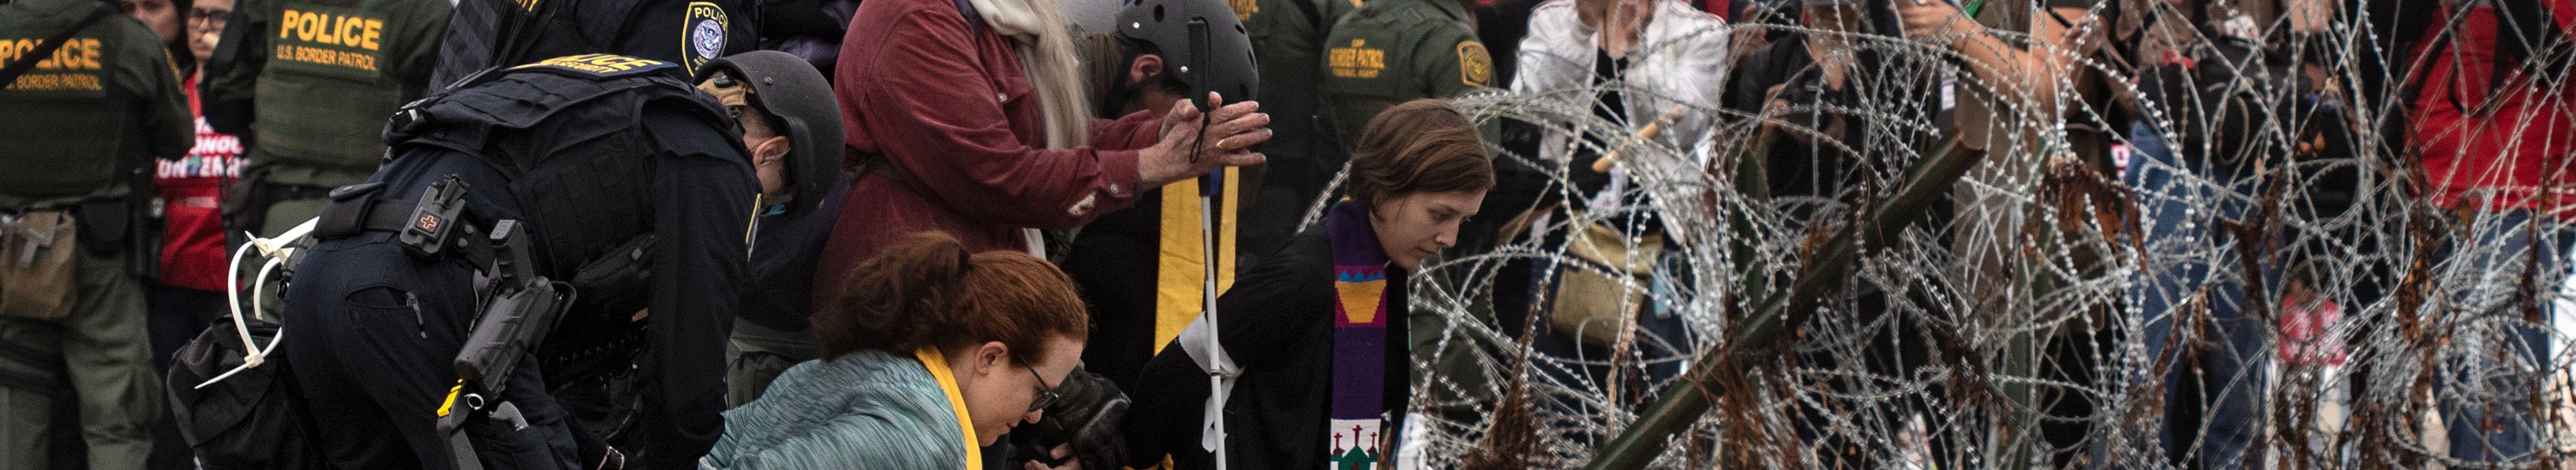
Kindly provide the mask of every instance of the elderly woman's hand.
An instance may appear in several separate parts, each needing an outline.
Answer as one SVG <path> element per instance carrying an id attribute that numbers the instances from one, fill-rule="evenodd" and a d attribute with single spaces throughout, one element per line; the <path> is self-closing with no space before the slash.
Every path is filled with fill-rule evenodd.
<path id="1" fill-rule="evenodd" d="M 1187 102 L 1178 103 L 1165 117 L 1160 142 L 1140 152 L 1138 163 L 1140 181 L 1150 188 L 1206 173 L 1219 168 L 1261 164 L 1266 157 L 1247 149 L 1271 139 L 1272 133 L 1266 126 L 1271 122 L 1267 113 L 1258 113 L 1259 103 L 1250 101 L 1222 105 L 1218 94 L 1210 93 L 1206 104 L 1215 110 L 1203 117 L 1199 108 Z"/>

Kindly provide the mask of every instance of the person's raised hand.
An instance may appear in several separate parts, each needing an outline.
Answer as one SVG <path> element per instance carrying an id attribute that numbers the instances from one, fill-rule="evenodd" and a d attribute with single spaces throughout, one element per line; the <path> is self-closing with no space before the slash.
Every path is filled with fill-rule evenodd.
<path id="1" fill-rule="evenodd" d="M 1251 101 L 1224 104 L 1216 93 L 1210 92 L 1206 104 L 1214 112 L 1204 113 L 1187 101 L 1178 104 L 1164 117 L 1160 142 L 1140 152 L 1138 163 L 1140 181 L 1149 188 L 1207 173 L 1218 168 L 1257 165 L 1266 160 L 1264 155 L 1248 151 L 1252 147 L 1272 138 L 1272 131 L 1267 128 L 1271 118 L 1265 113 L 1259 113 L 1259 103 Z"/>
<path id="2" fill-rule="evenodd" d="M 1906 38 L 1952 40 L 1959 36 L 1980 33 L 1984 28 L 1967 16 L 1956 6 L 1944 0 L 1893 0 L 1892 3 L 1901 21 Z"/>

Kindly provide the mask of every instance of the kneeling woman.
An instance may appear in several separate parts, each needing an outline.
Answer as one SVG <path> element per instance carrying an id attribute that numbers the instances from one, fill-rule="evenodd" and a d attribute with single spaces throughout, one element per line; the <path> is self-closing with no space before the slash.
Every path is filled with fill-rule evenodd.
<path id="1" fill-rule="evenodd" d="M 820 359 L 801 363 L 784 372 L 759 399 L 725 413 L 726 432 L 701 463 L 712 468 L 806 469 L 878 468 L 893 469 L 984 469 L 977 452 L 1020 423 L 1036 421 L 1062 381 L 1075 368 L 1087 335 L 1087 316 L 1069 278 L 1047 262 L 1016 251 L 969 253 L 957 240 L 941 233 L 912 234 L 855 269 L 842 303 L 817 312 L 812 324 Z"/>
<path id="2" fill-rule="evenodd" d="M 1326 213 L 1322 226 L 1296 235 L 1278 254 L 1244 274 L 1218 301 L 1218 334 L 1224 354 L 1241 372 L 1225 402 L 1227 463 L 1231 469 L 1294 469 L 1343 468 L 1343 463 L 1392 461 L 1392 443 L 1407 405 L 1410 364 L 1404 319 L 1405 281 L 1426 259 L 1455 243 L 1460 222 L 1476 212 L 1494 180 L 1492 164 L 1469 118 L 1438 100 L 1418 100 L 1392 107 L 1370 120 L 1352 157 L 1348 197 Z M 1203 361 L 1209 357 L 1204 319 L 1159 352 L 1137 383 L 1125 429 L 1134 468 L 1158 464 L 1168 454 L 1179 469 L 1213 468 L 1212 455 L 1199 445 L 1210 384 Z"/>

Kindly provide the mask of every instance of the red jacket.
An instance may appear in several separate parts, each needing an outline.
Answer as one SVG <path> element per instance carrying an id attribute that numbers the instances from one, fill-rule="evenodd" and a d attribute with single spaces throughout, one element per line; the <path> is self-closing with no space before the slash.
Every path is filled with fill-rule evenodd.
<path id="1" fill-rule="evenodd" d="M 2419 164 L 2430 201 L 2445 207 L 2491 203 L 2500 208 L 2536 209 L 2554 213 L 2576 206 L 2576 163 L 2569 158 L 2576 150 L 2576 84 L 2553 91 L 2527 85 L 2490 94 L 2499 29 L 2493 7 L 2481 7 L 2468 13 L 2450 41 L 2444 42 L 2442 50 L 2432 52 L 2411 107 L 2413 116 L 2408 140 L 2421 151 Z M 2568 21 L 2576 18 L 2576 0 L 2545 0 L 2563 31 L 2576 32 Z M 2442 5 L 2442 18 L 2450 17 L 2452 5 Z M 2518 77 L 2507 77 L 2507 87 L 2520 82 Z M 2461 200 L 2482 194 L 2485 200 Z M 2491 105 L 2492 112 L 2478 112 Z"/>
<path id="2" fill-rule="evenodd" d="M 899 171 L 878 171 L 859 178 L 838 219 L 815 276 L 817 292 L 838 292 L 849 269 L 899 237 L 916 231 L 945 230 L 973 250 L 1026 249 L 1022 228 L 1077 228 L 1100 215 L 1131 205 L 1140 191 L 1136 151 L 1044 150 L 1040 108 L 1011 41 L 988 26 L 973 30 L 953 0 L 874 0 L 862 3 L 847 31 L 836 68 L 835 93 L 841 109 L 852 164 L 880 160 Z"/>

